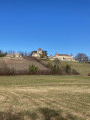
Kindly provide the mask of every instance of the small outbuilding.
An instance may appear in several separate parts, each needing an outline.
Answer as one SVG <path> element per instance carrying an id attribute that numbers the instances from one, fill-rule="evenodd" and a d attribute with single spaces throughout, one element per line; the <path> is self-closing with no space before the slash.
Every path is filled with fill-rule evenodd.
<path id="1" fill-rule="evenodd" d="M 23 57 L 18 53 L 13 53 L 11 54 L 7 54 L 6 57 L 12 58 L 16 58 Z"/>

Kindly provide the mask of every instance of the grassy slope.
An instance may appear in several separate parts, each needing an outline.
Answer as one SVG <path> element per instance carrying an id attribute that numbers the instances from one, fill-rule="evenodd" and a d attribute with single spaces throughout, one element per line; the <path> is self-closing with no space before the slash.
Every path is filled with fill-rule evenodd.
<path id="1" fill-rule="evenodd" d="M 71 67 L 75 69 L 82 75 L 88 75 L 86 74 L 90 73 L 90 64 L 84 63 L 72 62 L 62 62 L 63 65 L 67 64 L 71 65 Z"/>
<path id="2" fill-rule="evenodd" d="M 0 120 L 4 120 L 4 117 L 8 118 L 10 120 L 23 120 L 23 116 L 24 118 L 24 120 L 82 120 L 89 120 L 90 114 L 90 77 L 80 76 L 13 76 L 15 77 L 12 76 L 8 77 L 0 77 Z"/>
<path id="3" fill-rule="evenodd" d="M 14 59 L 0 58 L 0 68 L 3 67 L 5 67 L 6 64 L 7 67 L 14 68 L 18 71 L 19 70 L 28 70 L 29 66 L 30 65 L 34 64 L 36 66 L 40 69 L 43 70 L 47 70 L 47 68 L 35 60 L 30 58 L 29 60 L 27 59 L 19 58 L 21 59 L 12 58 Z M 77 70 L 82 76 L 83 74 L 83 76 L 88 74 L 89 72 L 90 74 L 90 64 L 82 63 L 74 62 L 62 61 L 61 64 L 64 65 L 68 64 L 73 68 Z M 46 64 L 49 63 L 53 63 L 53 61 L 48 60 L 46 60 L 42 62 L 45 62 Z"/>
<path id="4" fill-rule="evenodd" d="M 86 76 L 89 72 L 90 74 L 90 64 L 84 63 L 75 62 L 67 61 L 61 61 L 61 64 L 65 66 L 65 65 L 69 64 L 71 67 L 72 68 L 77 70 L 81 75 Z M 50 60 L 44 61 L 46 63 L 52 63 L 53 65 L 54 61 Z"/>

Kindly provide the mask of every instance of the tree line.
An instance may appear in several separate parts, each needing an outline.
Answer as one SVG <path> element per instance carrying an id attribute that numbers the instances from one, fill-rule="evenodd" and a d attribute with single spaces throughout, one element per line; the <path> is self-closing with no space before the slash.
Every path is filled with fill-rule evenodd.
<path id="1" fill-rule="evenodd" d="M 38 52 L 34 50 L 34 51 L 29 52 L 23 51 L 18 51 L 18 52 L 22 57 L 27 56 L 32 56 L 33 53 Z M 4 57 L 8 54 L 10 54 L 17 53 L 13 50 L 11 50 L 4 52 L 1 50 L 0 51 L 0 57 Z M 42 58 L 46 56 L 47 58 L 48 54 L 47 56 L 47 51 L 46 50 L 42 50 L 43 54 L 41 56 Z"/>
<path id="2" fill-rule="evenodd" d="M 89 62 L 90 64 L 90 57 L 88 56 L 84 53 L 79 53 L 75 56 L 75 60 L 80 61 L 78 62 L 88 63 Z M 32 56 L 33 52 L 38 52 L 34 50 L 35 51 L 28 52 L 24 51 L 20 51 L 18 52 L 22 57 L 27 56 Z M 1 50 L 0 51 L 0 57 L 4 57 L 8 54 L 12 54 L 16 52 L 11 50 L 4 52 Z M 47 51 L 45 50 L 43 50 L 43 55 L 41 56 L 42 58 L 46 56 L 47 58 L 48 56 Z"/>

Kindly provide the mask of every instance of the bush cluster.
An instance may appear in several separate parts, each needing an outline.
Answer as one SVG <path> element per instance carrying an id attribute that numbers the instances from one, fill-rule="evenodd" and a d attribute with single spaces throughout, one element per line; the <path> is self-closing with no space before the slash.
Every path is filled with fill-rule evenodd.
<path id="1" fill-rule="evenodd" d="M 88 76 L 90 76 L 90 73 L 88 73 Z"/>
<path id="2" fill-rule="evenodd" d="M 67 64 L 65 68 L 66 73 L 71 73 L 71 66 Z"/>
<path id="3" fill-rule="evenodd" d="M 75 75 L 79 75 L 81 74 L 74 69 L 72 69 L 72 74 Z"/>
<path id="4" fill-rule="evenodd" d="M 55 65 L 51 66 L 51 74 L 55 74 L 60 75 L 62 74 L 62 68 L 61 67 L 54 64 Z"/>
<path id="5" fill-rule="evenodd" d="M 5 67 L 6 68 L 1 68 L 0 71 L 0 75 L 16 75 L 16 71 L 12 68 L 12 69 Z"/>
<path id="6" fill-rule="evenodd" d="M 59 64 L 60 65 L 56 64 L 52 65 L 51 63 L 48 63 L 48 67 L 50 68 L 51 72 L 51 74 L 58 75 L 80 75 L 80 73 L 76 71 L 76 70 L 71 68 L 71 66 L 67 64 L 66 66 L 62 66 Z"/>
<path id="7" fill-rule="evenodd" d="M 37 74 L 38 69 L 35 65 L 31 64 L 33 65 L 29 65 L 29 74 Z"/>
<path id="8" fill-rule="evenodd" d="M 60 62 L 56 60 L 54 64 L 49 63 L 47 66 L 48 69 L 46 70 L 41 70 L 37 68 L 39 67 L 36 67 L 36 66 L 32 64 L 31 66 L 30 64 L 28 70 L 18 71 L 17 71 L 13 68 L 11 69 L 6 66 L 4 68 L 0 68 L 0 75 L 80 75 L 75 69 L 71 69 L 71 66 L 69 65 L 63 66 L 59 63 Z M 87 75 L 90 76 L 90 73 Z"/>

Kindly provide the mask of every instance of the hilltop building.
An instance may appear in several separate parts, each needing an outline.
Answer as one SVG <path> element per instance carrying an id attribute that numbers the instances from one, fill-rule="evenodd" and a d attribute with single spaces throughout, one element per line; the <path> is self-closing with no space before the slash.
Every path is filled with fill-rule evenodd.
<path id="1" fill-rule="evenodd" d="M 40 58 L 43 54 L 43 52 L 40 47 L 38 50 L 33 52 L 32 55 L 32 57 Z"/>
<path id="2" fill-rule="evenodd" d="M 50 55 L 50 60 L 58 59 L 64 61 L 75 61 L 74 57 L 73 59 L 73 54 L 70 55 L 66 54 L 57 54 L 57 52 L 54 56 Z"/>

